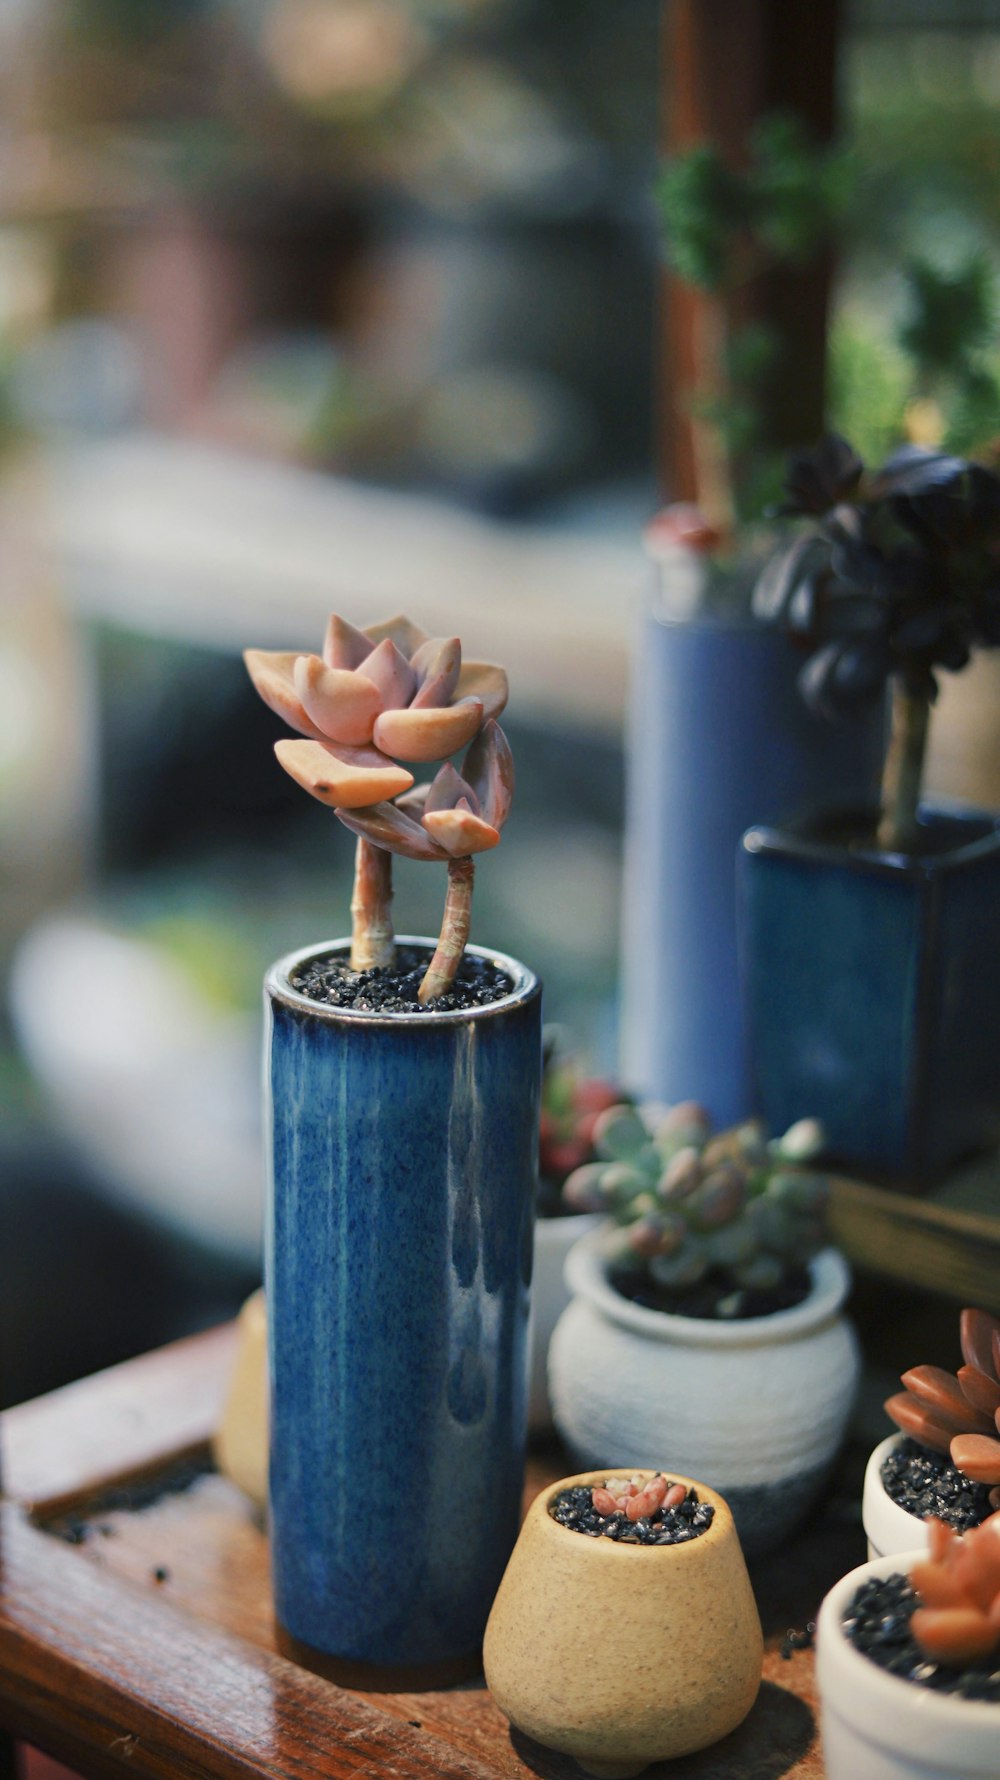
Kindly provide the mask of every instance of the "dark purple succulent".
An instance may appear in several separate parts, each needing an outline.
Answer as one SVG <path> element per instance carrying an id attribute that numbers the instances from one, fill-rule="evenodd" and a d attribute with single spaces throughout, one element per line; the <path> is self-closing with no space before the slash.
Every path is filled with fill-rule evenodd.
<path id="1" fill-rule="evenodd" d="M 754 590 L 754 611 L 763 621 L 780 624 L 806 655 L 798 681 L 808 706 L 825 717 L 842 717 L 881 698 L 891 681 L 894 693 L 894 739 L 889 758 L 880 840 L 905 852 L 913 848 L 929 710 L 938 693 L 938 672 L 962 670 L 975 649 L 1000 644 L 1000 478 L 987 466 L 915 446 L 902 447 L 877 471 L 868 473 L 847 441 L 829 435 L 812 452 L 798 453 L 789 464 L 785 498 L 777 513 L 807 518 L 810 524 L 768 562 Z"/>

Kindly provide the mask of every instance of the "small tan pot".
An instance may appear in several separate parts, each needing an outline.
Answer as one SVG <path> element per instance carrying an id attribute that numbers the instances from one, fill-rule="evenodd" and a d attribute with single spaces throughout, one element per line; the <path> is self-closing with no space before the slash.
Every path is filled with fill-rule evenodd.
<path id="1" fill-rule="evenodd" d="M 700 1750 L 732 1731 L 751 1710 L 760 1684 L 763 1644 L 757 1609 L 730 1511 L 723 1498 L 707 1487 L 665 1468 L 667 1478 L 689 1485 L 716 1510 L 711 1527 L 696 1539 L 677 1546 L 642 1547 L 586 1536 L 558 1524 L 547 1510 L 558 1492 L 570 1486 L 603 1484 L 614 1467 L 567 1477 L 541 1493 L 530 1508 L 493 1605 L 484 1640 L 484 1667 L 489 1690 L 514 1725 L 542 1744 L 573 1756 L 587 1772 L 608 1780 L 639 1774 L 648 1763 Z"/>

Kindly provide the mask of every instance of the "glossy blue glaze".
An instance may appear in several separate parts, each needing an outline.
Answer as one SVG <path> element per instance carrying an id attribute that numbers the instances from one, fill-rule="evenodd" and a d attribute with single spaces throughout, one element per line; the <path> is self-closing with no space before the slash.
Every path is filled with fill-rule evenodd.
<path id="1" fill-rule="evenodd" d="M 629 731 L 623 933 L 621 1076 L 631 1088 L 669 1102 L 695 1097 L 725 1126 L 748 1115 L 753 1099 L 738 978 L 735 864 L 740 838 L 750 823 L 782 821 L 818 804 L 869 800 L 877 787 L 883 740 L 882 712 L 850 726 L 830 725 L 809 713 L 795 684 L 802 661 L 781 633 L 750 623 L 674 622 L 653 609 L 644 614 L 634 662 Z"/>
<path id="2" fill-rule="evenodd" d="M 514 980 L 516 990 L 502 1001 L 460 1014 L 375 1015 L 320 1007 L 288 988 L 288 972 L 307 958 L 339 949 L 330 943 L 283 960 L 268 973 L 269 1034 L 267 1068 L 274 1156 L 266 1240 L 271 1416 L 272 1557 L 276 1613 L 285 1630 L 304 1644 L 345 1660 L 394 1666 L 443 1663 L 475 1652 L 518 1528 L 526 1421 L 526 1329 L 531 1263 L 540 1063 L 540 984 L 522 965 L 489 952 Z"/>
<path id="3" fill-rule="evenodd" d="M 924 811 L 924 835 L 938 849 L 915 858 L 855 852 L 804 831 L 752 830 L 744 837 L 741 867 L 744 983 L 761 1110 L 772 1130 L 781 1131 L 802 1115 L 822 1119 L 833 1154 L 852 1166 L 923 1178 L 1000 1139 L 1000 818 L 971 811 Z"/>

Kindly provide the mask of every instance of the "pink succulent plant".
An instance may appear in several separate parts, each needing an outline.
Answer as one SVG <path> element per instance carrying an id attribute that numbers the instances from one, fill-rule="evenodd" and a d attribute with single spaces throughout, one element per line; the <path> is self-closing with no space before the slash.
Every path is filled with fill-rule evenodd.
<path id="1" fill-rule="evenodd" d="M 912 1566 L 909 1579 L 924 1603 L 914 1611 L 910 1624 L 914 1636 L 930 1660 L 959 1668 L 1000 1650 L 1000 1514 L 995 1514 L 960 1537 L 944 1522 L 933 1518 L 927 1521 L 929 1555 Z"/>
<path id="2" fill-rule="evenodd" d="M 394 944 L 391 916 L 391 854 L 447 863 L 449 882 L 440 942 L 419 991 L 425 1003 L 446 991 L 454 979 L 469 934 L 474 854 L 496 847 L 514 795 L 512 751 L 495 719 L 507 704 L 508 684 L 504 668 L 488 662 L 463 662 L 459 638 L 432 638 L 403 614 L 359 630 L 335 613 L 330 618 L 321 656 L 249 649 L 244 656 L 250 677 L 263 700 L 299 733 L 274 745 L 279 763 L 302 788 L 329 806 L 358 837 L 353 916 L 352 968 L 360 970 L 391 964 Z M 416 786 L 408 764 L 444 761 L 431 783 Z M 461 774 L 446 758 L 468 744 Z"/>
<path id="3" fill-rule="evenodd" d="M 995 1509 L 1000 1509 L 1000 1319 L 976 1308 L 965 1308 L 960 1316 L 960 1342 L 964 1363 L 954 1376 L 938 1366 L 918 1365 L 900 1376 L 905 1389 L 885 1401 L 886 1412 L 901 1430 L 924 1445 L 949 1455 L 954 1466 L 975 1482 L 991 1485 L 990 1502 Z"/>

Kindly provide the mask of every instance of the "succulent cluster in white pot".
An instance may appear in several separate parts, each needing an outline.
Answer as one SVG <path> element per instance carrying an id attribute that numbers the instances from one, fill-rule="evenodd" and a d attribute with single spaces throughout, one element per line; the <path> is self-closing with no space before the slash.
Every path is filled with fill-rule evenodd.
<path id="1" fill-rule="evenodd" d="M 851 1281 L 845 1260 L 824 1239 L 825 1181 L 808 1167 L 822 1134 L 804 1123 L 770 1144 L 754 1124 L 713 1135 L 702 1109 L 688 1104 L 673 1108 L 614 1108 L 599 1121 L 594 1140 L 602 1158 L 571 1176 L 566 1189 L 571 1202 L 607 1212 L 610 1220 L 574 1247 L 565 1266 L 573 1300 L 558 1323 L 550 1350 L 549 1377 L 556 1426 L 580 1465 L 641 1464 L 669 1438 L 671 1462 L 725 1494 L 745 1549 L 758 1552 L 781 1541 L 819 1495 L 844 1435 L 860 1371 L 856 1337 L 842 1310 Z"/>

